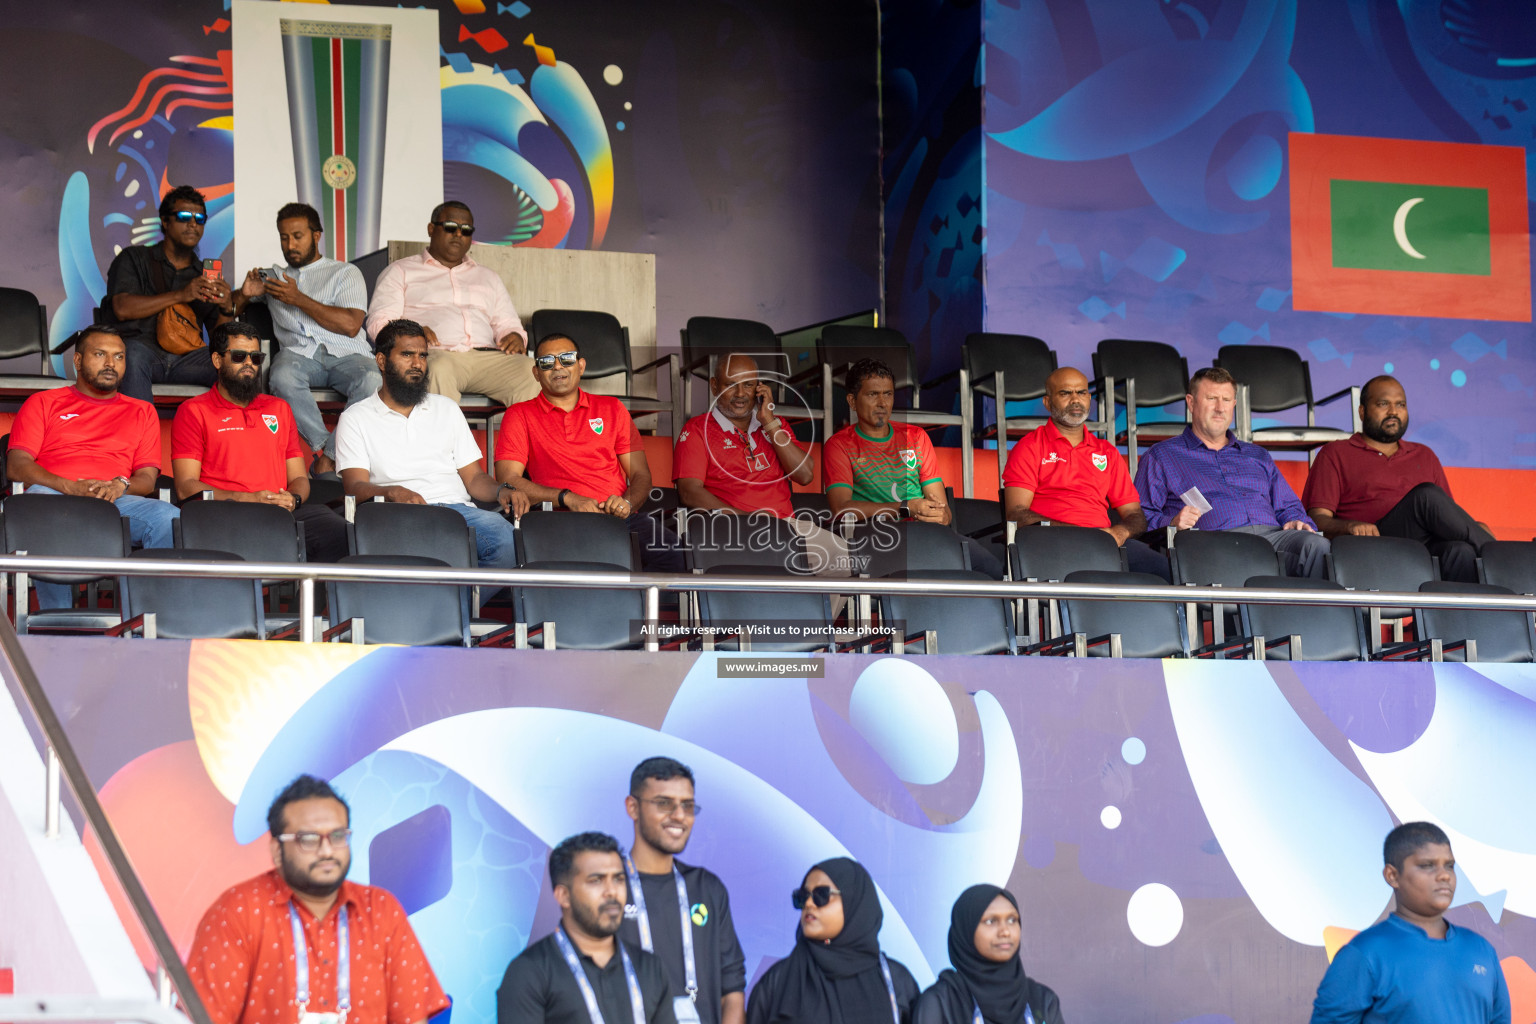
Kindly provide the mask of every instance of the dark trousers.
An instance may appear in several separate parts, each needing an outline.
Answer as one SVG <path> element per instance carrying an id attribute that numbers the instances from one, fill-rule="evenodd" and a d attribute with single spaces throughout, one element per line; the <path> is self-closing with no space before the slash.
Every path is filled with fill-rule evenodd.
<path id="1" fill-rule="evenodd" d="M 213 366 L 208 348 L 204 347 L 178 355 L 166 352 L 156 344 L 135 341 L 127 344 L 126 365 L 119 389 L 123 394 L 149 402 L 153 401 L 152 385 L 156 383 L 173 383 L 211 386 L 217 381 L 217 372 Z"/>
<path id="2" fill-rule="evenodd" d="M 312 563 L 335 563 L 349 553 L 346 522 L 343 516 L 326 504 L 320 503 L 306 503 L 298 506 L 294 513 L 295 519 L 303 524 L 305 533 L 306 560 Z"/>
<path id="3" fill-rule="evenodd" d="M 1440 562 L 1441 576 L 1445 581 L 1477 582 L 1476 558 L 1483 545 L 1493 540 L 1493 536 L 1479 524 L 1442 489 L 1433 483 L 1423 483 L 1410 490 L 1399 503 L 1376 523 L 1380 535 L 1406 538 L 1422 543 Z"/>
<path id="4" fill-rule="evenodd" d="M 643 512 L 635 512 L 626 521 L 629 531 L 639 537 L 641 552 L 641 566 L 644 571 L 663 573 L 686 573 L 682 544 L 676 534 L 656 517 Z"/>
<path id="5" fill-rule="evenodd" d="M 1172 583 L 1170 565 L 1165 553 L 1155 550 L 1139 538 L 1131 538 L 1126 541 L 1123 547 L 1127 559 L 1128 567 L 1131 572 L 1152 574 L 1159 577 L 1166 582 Z"/>

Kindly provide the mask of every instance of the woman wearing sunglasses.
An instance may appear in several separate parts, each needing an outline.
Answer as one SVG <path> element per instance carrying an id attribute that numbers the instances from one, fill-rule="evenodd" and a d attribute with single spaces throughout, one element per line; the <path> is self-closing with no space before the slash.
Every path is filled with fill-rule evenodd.
<path id="1" fill-rule="evenodd" d="M 1057 994 L 1026 975 L 1019 957 L 1021 927 L 1017 902 L 1009 891 L 993 885 L 975 885 L 964 891 L 953 905 L 948 940 L 951 969 L 941 972 L 936 983 L 924 992 L 916 1007 L 915 1024 L 1063 1024 Z"/>
<path id="2" fill-rule="evenodd" d="M 798 1024 L 907 1024 L 919 989 L 905 966 L 881 953 L 878 941 L 883 915 L 873 879 L 862 865 L 848 858 L 833 858 L 815 865 L 790 899 L 801 916 L 792 953 L 769 969 L 752 991 L 747 1010 L 748 1024 L 791 1022 Z"/>

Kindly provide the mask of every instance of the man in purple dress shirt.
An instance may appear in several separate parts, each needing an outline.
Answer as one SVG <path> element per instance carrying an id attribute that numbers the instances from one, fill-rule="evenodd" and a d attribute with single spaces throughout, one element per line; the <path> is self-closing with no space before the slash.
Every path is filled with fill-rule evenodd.
<path id="1" fill-rule="evenodd" d="M 1192 424 L 1181 435 L 1154 446 L 1140 459 L 1135 482 L 1151 532 L 1167 526 L 1253 533 L 1266 539 L 1280 555 L 1286 575 L 1323 578 L 1329 543 L 1316 529 L 1297 496 L 1278 471 L 1270 455 L 1259 446 L 1238 440 L 1230 429 L 1235 405 L 1235 384 L 1229 371 L 1208 367 L 1193 374 L 1186 399 Z M 1212 508 L 1204 513 L 1185 496 L 1195 487 Z"/>

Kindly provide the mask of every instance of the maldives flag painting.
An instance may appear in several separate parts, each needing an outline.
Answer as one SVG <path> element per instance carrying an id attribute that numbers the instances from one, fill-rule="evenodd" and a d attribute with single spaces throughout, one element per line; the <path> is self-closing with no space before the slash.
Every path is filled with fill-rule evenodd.
<path id="1" fill-rule="evenodd" d="M 1532 321 L 1525 149 L 1514 147 L 1293 133 L 1289 137 L 1293 285 L 1296 310 L 1518 321 Z"/>

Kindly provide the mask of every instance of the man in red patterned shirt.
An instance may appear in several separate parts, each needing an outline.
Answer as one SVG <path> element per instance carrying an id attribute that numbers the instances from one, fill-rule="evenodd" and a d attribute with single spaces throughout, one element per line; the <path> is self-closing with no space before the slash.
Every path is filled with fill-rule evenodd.
<path id="1" fill-rule="evenodd" d="M 268 814 L 274 870 L 228 889 L 213 904 L 199 923 L 186 965 L 214 1024 L 420 1024 L 449 1005 L 398 901 L 385 890 L 345 881 L 350 864 L 349 807 L 324 780 L 302 774 L 273 801 Z"/>

